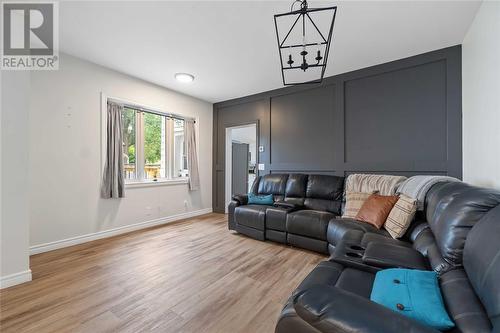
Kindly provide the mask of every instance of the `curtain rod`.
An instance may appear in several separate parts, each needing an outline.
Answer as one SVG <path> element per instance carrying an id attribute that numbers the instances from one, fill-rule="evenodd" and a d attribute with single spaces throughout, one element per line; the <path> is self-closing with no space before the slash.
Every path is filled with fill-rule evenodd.
<path id="1" fill-rule="evenodd" d="M 167 113 L 159 110 L 155 110 L 150 108 L 139 105 L 139 104 L 127 101 L 117 98 L 108 96 L 106 101 L 111 101 L 120 104 L 124 107 L 144 112 L 151 113 L 155 114 L 174 119 L 183 120 L 190 120 L 194 121 L 195 124 L 196 122 L 195 118 L 187 117 L 182 116 L 170 113 Z"/>

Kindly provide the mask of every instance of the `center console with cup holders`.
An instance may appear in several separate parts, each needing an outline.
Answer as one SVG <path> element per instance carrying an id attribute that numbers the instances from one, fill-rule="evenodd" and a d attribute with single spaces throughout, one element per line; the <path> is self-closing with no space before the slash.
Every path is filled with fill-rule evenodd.
<path id="1" fill-rule="evenodd" d="M 329 261 L 335 262 L 344 265 L 355 268 L 357 268 L 372 272 L 376 272 L 381 269 L 376 266 L 366 264 L 363 259 L 366 249 L 366 248 L 362 246 L 357 243 L 349 241 L 341 241 L 329 258 Z"/>

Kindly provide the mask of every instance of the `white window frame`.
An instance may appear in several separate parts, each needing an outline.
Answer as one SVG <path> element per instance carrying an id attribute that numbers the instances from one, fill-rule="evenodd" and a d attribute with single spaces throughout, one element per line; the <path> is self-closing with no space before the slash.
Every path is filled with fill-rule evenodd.
<path id="1" fill-rule="evenodd" d="M 137 157 L 143 156 L 144 136 L 142 132 L 143 128 L 143 113 L 148 111 L 160 115 L 165 116 L 165 134 L 168 139 L 169 133 L 173 134 L 174 126 L 173 122 L 167 119 L 174 117 L 177 118 L 188 119 L 186 117 L 162 111 L 158 108 L 146 106 L 143 104 L 111 96 L 101 93 L 101 175 L 103 174 L 106 156 L 107 130 L 107 104 L 108 100 L 125 104 L 135 109 L 138 113 L 136 117 L 136 169 L 137 179 L 125 179 L 125 188 L 136 188 L 173 185 L 188 184 L 189 177 L 180 177 L 172 178 L 173 174 L 173 162 L 174 140 L 166 140 L 165 150 L 165 158 L 167 162 L 167 168 L 166 172 L 170 178 L 159 178 L 155 180 L 151 179 L 144 179 L 144 168 L 145 164 L 143 160 Z"/>

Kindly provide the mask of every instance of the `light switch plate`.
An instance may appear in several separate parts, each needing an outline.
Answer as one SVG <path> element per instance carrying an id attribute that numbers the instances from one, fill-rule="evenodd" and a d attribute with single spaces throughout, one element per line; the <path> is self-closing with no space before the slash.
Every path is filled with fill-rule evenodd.
<path id="1" fill-rule="evenodd" d="M 258 166 L 258 170 L 260 171 L 264 171 L 265 169 L 265 164 L 261 163 L 259 163 Z"/>

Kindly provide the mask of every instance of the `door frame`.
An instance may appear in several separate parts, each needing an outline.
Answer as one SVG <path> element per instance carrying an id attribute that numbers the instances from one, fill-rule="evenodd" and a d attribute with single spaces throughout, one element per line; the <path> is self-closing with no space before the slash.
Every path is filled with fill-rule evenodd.
<path id="1" fill-rule="evenodd" d="M 225 155 L 224 182 L 224 187 L 225 209 L 225 213 L 228 214 L 228 206 L 231 201 L 232 175 L 232 130 L 234 129 L 248 127 L 255 127 L 256 149 L 255 155 L 256 163 L 256 176 L 258 176 L 259 150 L 259 125 L 258 121 L 255 121 L 244 123 L 225 126 Z"/>

